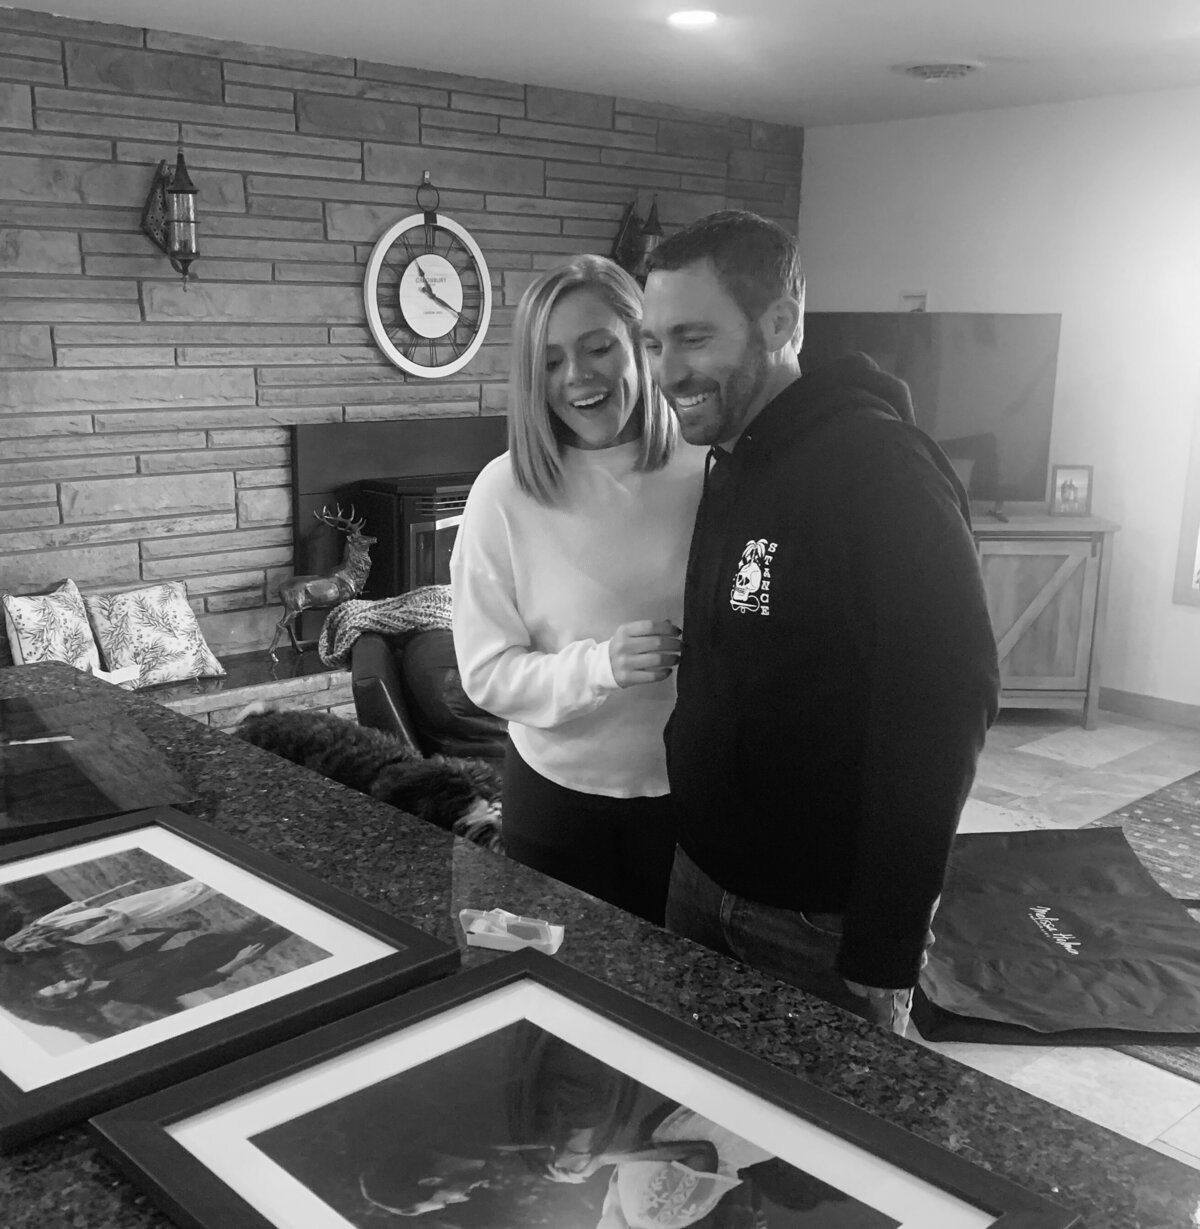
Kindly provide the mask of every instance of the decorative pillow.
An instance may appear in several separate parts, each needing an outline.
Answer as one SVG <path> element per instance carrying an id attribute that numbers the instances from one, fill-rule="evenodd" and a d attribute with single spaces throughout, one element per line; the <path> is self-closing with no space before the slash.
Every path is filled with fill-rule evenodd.
<path id="1" fill-rule="evenodd" d="M 4 595 L 2 599 L 9 647 L 14 663 L 64 662 L 84 671 L 94 671 L 100 669 L 100 658 L 82 598 L 74 582 L 68 578 L 51 593 L 25 596 Z"/>
<path id="2" fill-rule="evenodd" d="M 223 676 L 226 672 L 208 646 L 188 603 L 186 588 L 182 582 L 169 582 L 145 588 L 103 596 L 89 596 L 83 600 L 108 670 L 113 671 L 137 665 L 139 677 L 121 685 L 131 689 L 201 677 Z"/>

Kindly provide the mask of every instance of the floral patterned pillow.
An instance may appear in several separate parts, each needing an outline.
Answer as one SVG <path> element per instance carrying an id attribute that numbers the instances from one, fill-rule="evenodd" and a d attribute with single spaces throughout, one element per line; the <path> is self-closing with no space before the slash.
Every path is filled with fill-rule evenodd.
<path id="1" fill-rule="evenodd" d="M 180 582 L 169 582 L 145 588 L 103 596 L 87 596 L 84 603 L 108 670 L 113 671 L 136 665 L 139 671 L 137 679 L 121 685 L 131 689 L 201 677 L 223 676 L 226 672 L 207 644 L 189 605 L 185 585 Z"/>
<path id="2" fill-rule="evenodd" d="M 100 658 L 82 598 L 74 582 L 68 578 L 51 593 L 26 596 L 4 595 L 3 603 L 9 647 L 15 664 L 46 662 L 64 662 L 84 671 L 94 671 L 100 669 Z"/>

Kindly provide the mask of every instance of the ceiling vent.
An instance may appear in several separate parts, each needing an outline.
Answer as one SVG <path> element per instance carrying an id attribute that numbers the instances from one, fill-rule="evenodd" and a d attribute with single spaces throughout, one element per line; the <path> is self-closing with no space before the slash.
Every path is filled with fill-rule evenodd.
<path id="1" fill-rule="evenodd" d="M 896 66 L 894 70 L 918 80 L 929 83 L 959 80 L 973 74 L 984 66 L 978 61 L 960 61 L 956 62 L 923 63 Z"/>

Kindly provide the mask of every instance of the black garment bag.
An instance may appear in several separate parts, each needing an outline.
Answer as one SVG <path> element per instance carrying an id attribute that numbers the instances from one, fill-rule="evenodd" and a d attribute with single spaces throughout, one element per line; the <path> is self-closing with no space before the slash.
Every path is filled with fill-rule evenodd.
<path id="1" fill-rule="evenodd" d="M 1135 855 L 1119 827 L 959 835 L 954 842 L 943 895 L 932 925 L 935 940 L 914 997 L 912 1020 L 925 1039 L 1020 1044 L 1200 1044 L 1200 923 L 1153 879 Z"/>

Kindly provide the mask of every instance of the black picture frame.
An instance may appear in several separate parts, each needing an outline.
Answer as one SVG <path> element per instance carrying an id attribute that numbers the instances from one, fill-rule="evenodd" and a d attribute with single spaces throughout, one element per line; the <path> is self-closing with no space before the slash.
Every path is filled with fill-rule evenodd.
<path id="1" fill-rule="evenodd" d="M 385 1096 L 389 1121 L 404 1122 L 403 1105 L 376 1065 L 381 1043 L 428 1045 L 421 1037 L 443 1037 L 451 1019 L 492 1020 L 495 1007 L 509 992 L 546 990 L 589 1022 L 616 1026 L 619 1046 L 646 1047 L 656 1072 L 665 1056 L 700 1081 L 713 1081 L 713 1096 L 728 1097 L 730 1088 L 796 1119 L 802 1132 L 813 1128 L 835 1148 L 852 1149 L 844 1163 L 858 1165 L 864 1151 L 960 1209 L 953 1224 L 985 1224 L 991 1229 L 1069 1229 L 1080 1224 L 1078 1216 L 1017 1185 L 767 1063 L 542 954 L 524 950 L 465 971 L 245 1060 L 98 1116 L 89 1124 L 103 1151 L 175 1221 L 188 1229 L 277 1229 L 306 1220 L 280 1211 L 265 1215 L 220 1175 L 200 1158 L 206 1146 L 184 1147 L 190 1123 L 202 1123 L 220 1150 L 230 1136 L 218 1116 L 269 1100 L 273 1087 L 286 1083 L 285 1095 L 294 1096 L 298 1079 L 324 1080 L 337 1093 L 321 1092 L 332 1104 L 348 1103 L 343 1084 L 347 1062 L 371 1060 L 370 1069 L 345 1085 Z M 243 1152 L 228 1160 L 232 1183 L 251 1171 L 257 1185 L 264 1171 Z M 306 1114 L 290 1110 L 285 1129 L 310 1130 Z M 887 1220 L 887 1224 L 951 1224 L 951 1220 Z M 260 1127 L 244 1128 L 239 1143 L 247 1147 Z M 412 1069 L 398 1068 L 403 1079 L 422 1066 L 411 1057 Z M 470 1026 L 495 1029 L 496 1023 Z"/>
<path id="2" fill-rule="evenodd" d="M 327 931 L 314 930 L 313 942 L 327 933 L 338 936 L 344 950 L 359 944 L 361 963 L 346 968 L 353 955 L 320 979 L 190 1027 L 185 1020 L 179 1032 L 123 1055 L 29 1089 L 13 1078 L 16 1060 L 0 1044 L 0 1151 L 5 1151 L 48 1132 L 180 1080 L 184 1080 L 455 971 L 462 962 L 459 949 L 197 819 L 167 807 L 154 807 L 0 847 L 0 870 L 28 863 L 33 876 L 40 856 L 78 849 L 82 854 L 107 838 L 130 834 L 133 840 L 164 832 L 197 858 L 213 855 L 231 875 L 245 875 L 260 893 L 281 890 L 291 909 L 315 909 Z M 254 900 L 229 893 L 228 898 L 263 917 Z"/>

